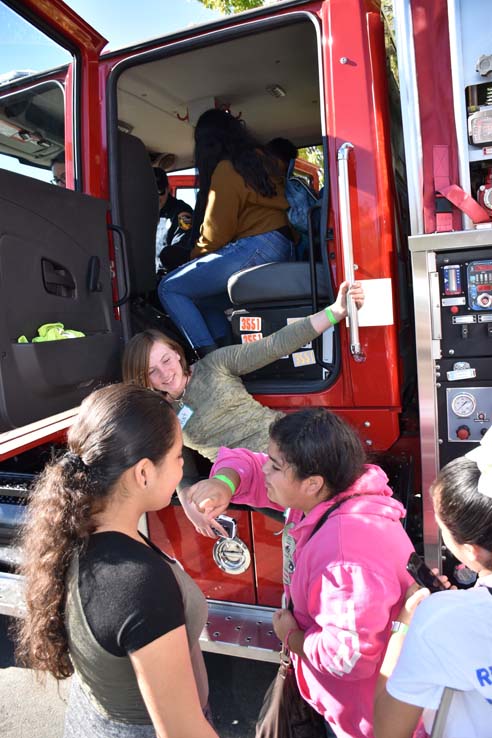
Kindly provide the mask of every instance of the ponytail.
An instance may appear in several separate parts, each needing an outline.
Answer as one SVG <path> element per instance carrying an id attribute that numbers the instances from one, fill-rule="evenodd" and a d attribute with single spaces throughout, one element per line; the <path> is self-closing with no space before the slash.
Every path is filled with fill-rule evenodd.
<path id="1" fill-rule="evenodd" d="M 93 527 L 91 518 L 97 506 L 87 468 L 83 469 L 81 459 L 73 454 L 67 454 L 46 468 L 32 488 L 25 525 L 21 534 L 21 545 L 25 555 L 19 572 L 24 578 L 26 597 L 26 618 L 17 622 L 17 657 L 20 663 L 40 671 L 49 671 L 58 679 L 68 678 L 73 671 L 68 652 L 67 635 L 64 622 L 64 610 L 66 591 L 65 582 L 68 568 L 74 553 L 82 549 Z"/>

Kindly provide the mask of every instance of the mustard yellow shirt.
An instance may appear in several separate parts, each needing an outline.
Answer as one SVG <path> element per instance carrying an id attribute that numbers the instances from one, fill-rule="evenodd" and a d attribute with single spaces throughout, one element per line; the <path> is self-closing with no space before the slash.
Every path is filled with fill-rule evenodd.
<path id="1" fill-rule="evenodd" d="M 200 237 L 190 257 L 194 258 L 215 251 L 229 243 L 244 237 L 257 235 L 288 226 L 287 211 L 289 205 L 284 193 L 283 178 L 272 178 L 278 194 L 270 198 L 263 196 L 248 186 L 229 160 L 222 160 L 216 167 L 213 173 Z"/>

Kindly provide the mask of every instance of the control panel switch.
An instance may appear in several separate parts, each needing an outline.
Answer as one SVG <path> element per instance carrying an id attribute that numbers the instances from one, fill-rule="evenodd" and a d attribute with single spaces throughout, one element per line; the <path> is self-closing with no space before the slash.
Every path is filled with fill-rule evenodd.
<path id="1" fill-rule="evenodd" d="M 461 425 L 457 428 L 456 433 L 457 437 L 461 440 L 466 440 L 470 437 L 471 433 L 470 428 L 465 425 Z"/>

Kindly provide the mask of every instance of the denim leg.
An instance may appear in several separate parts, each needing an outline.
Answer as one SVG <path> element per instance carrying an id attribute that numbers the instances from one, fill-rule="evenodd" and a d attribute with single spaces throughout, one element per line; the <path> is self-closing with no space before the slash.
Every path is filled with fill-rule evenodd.
<path id="1" fill-rule="evenodd" d="M 233 306 L 228 297 L 227 293 L 223 293 L 212 297 L 197 301 L 196 305 L 205 321 L 209 331 L 216 343 L 219 342 L 223 345 L 230 343 L 232 334 L 230 322 L 226 317 L 224 311 Z"/>
<path id="2" fill-rule="evenodd" d="M 286 261 L 291 258 L 292 246 L 290 241 L 275 230 L 258 236 L 250 236 L 229 244 L 221 249 L 191 262 L 173 271 L 161 280 L 158 290 L 160 300 L 164 308 L 177 326 L 194 347 L 210 345 L 214 343 L 214 338 L 209 329 L 200 309 L 200 303 L 206 298 L 223 295 L 227 302 L 227 281 L 232 274 L 243 269 L 265 263 Z M 227 329 L 227 321 L 224 316 L 224 321 L 220 335 Z M 216 331 L 220 330 L 215 312 L 214 325 Z"/>

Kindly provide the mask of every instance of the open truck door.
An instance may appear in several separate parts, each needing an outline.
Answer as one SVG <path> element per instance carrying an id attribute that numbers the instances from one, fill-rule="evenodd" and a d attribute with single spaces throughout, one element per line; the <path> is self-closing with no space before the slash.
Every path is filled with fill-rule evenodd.
<path id="1" fill-rule="evenodd" d="M 152 164 L 162 165 L 171 173 L 193 166 L 193 127 L 203 110 L 217 106 L 244 120 L 263 144 L 281 135 L 301 148 L 318 147 L 324 187 L 311 222 L 309 248 L 292 261 L 239 272 L 230 292 L 234 341 L 245 343 L 328 305 L 343 278 L 365 280 L 367 312 L 332 328 L 310 345 L 245 378 L 247 387 L 261 402 L 284 412 L 307 406 L 329 406 L 356 427 L 368 449 L 399 460 L 401 499 L 410 498 L 412 454 L 400 454 L 402 399 L 411 394 L 411 340 L 408 315 L 403 311 L 408 284 L 403 268 L 405 256 L 396 232 L 383 31 L 377 4 L 370 0 L 289 0 L 100 55 L 104 40 L 60 2 L 52 0 L 36 11 L 34 0 L 17 4 L 22 12 L 37 12 L 42 26 L 72 52 L 63 69 L 14 81 L 0 88 L 8 96 L 42 82 L 59 83 L 64 93 L 64 132 L 59 143 L 52 126 L 40 129 L 41 146 L 30 126 L 33 117 L 14 105 L 9 123 L 17 125 L 18 148 L 27 134 L 36 154 L 20 157 L 43 171 L 64 146 L 67 190 L 3 171 L 0 188 L 9 221 L 26 220 L 17 240 L 28 262 L 25 283 L 22 270 L 11 250 L 10 293 L 31 292 L 22 320 L 8 307 L 4 342 L 11 357 L 2 381 L 8 389 L 6 417 L 17 410 L 17 422 L 4 422 L 11 446 L 28 447 L 57 436 L 70 421 L 70 410 L 99 383 L 117 377 L 119 325 L 123 342 L 142 327 L 167 327 L 155 301 L 155 226 L 157 222 L 157 195 Z M 179 558 L 209 598 L 210 619 L 201 641 L 204 649 L 263 659 L 278 659 L 278 643 L 271 628 L 271 608 L 280 605 L 282 561 L 278 536 L 285 521 L 244 509 L 234 509 L 240 540 L 213 551 L 213 541 L 193 534 L 181 508 L 174 505 L 147 516 L 149 537 L 160 547 Z M 86 334 L 84 338 L 41 344 L 16 344 L 19 335 L 33 336 L 40 324 L 57 321 Z M 23 402 L 10 397 L 20 356 L 28 358 Z M 109 203 L 118 294 L 112 295 L 106 224 Z M 393 317 L 393 294 L 399 295 L 399 312 Z M 33 431 L 12 427 L 33 421 Z M 34 112 L 53 106 L 38 100 Z M 63 382 L 53 367 L 66 368 Z M 27 418 L 24 405 L 37 407 Z M 59 414 L 48 423 L 42 417 Z M 60 387 L 50 391 L 56 378 Z"/>
<path id="2" fill-rule="evenodd" d="M 0 70 L 4 81 L 0 86 L 0 388 L 0 460 L 16 452 L 64 432 L 72 417 L 71 411 L 96 385 L 117 378 L 119 359 L 119 328 L 114 311 L 108 243 L 108 204 L 95 184 L 97 174 L 89 163 L 102 158 L 97 89 L 97 61 L 106 40 L 61 2 L 50 0 L 41 5 L 35 2 L 1 3 L 17 40 L 31 44 L 35 56 L 23 59 L 25 66 L 36 71 L 58 59 L 69 62 L 50 72 L 12 74 L 8 68 Z M 80 332 L 84 336 L 68 340 L 32 341 L 47 324 L 61 324 L 64 330 Z M 64 177 L 56 179 L 60 187 L 48 182 L 54 159 L 61 162 L 60 169 Z M 9 65 L 8 52 L 3 55 Z M 18 342 L 21 335 L 28 341 Z"/>

